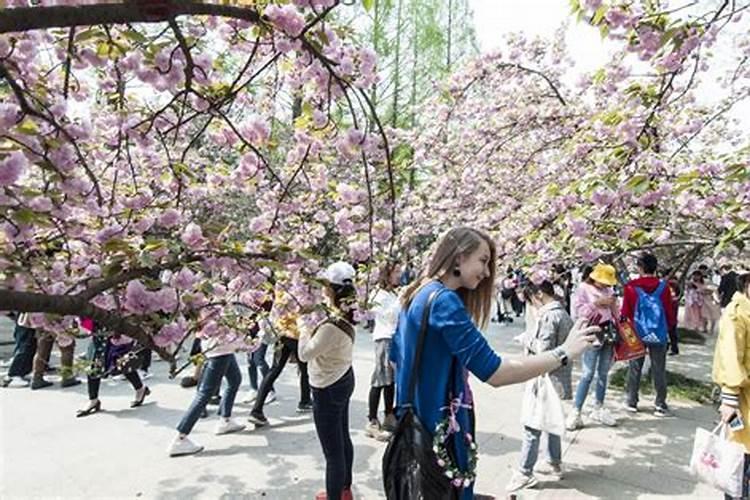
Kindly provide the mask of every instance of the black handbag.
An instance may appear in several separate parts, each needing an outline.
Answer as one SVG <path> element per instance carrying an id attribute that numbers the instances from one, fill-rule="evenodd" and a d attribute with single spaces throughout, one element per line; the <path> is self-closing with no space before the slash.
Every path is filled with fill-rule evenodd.
<path id="1" fill-rule="evenodd" d="M 428 325 L 429 315 L 432 304 L 440 291 L 431 292 L 425 306 L 408 389 L 406 402 L 402 405 L 403 412 L 383 456 L 382 467 L 385 494 L 388 500 L 457 500 L 461 492 L 460 488 L 453 487 L 445 475 L 443 469 L 438 465 L 436 456 L 433 450 L 433 436 L 424 426 L 414 411 L 413 403 L 417 379 Z"/>

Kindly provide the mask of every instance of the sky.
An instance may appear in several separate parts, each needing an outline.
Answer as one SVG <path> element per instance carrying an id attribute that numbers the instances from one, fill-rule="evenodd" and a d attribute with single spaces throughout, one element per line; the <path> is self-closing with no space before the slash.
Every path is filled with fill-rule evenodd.
<path id="1" fill-rule="evenodd" d="M 474 14 L 475 27 L 481 50 L 485 53 L 499 47 L 501 35 L 509 32 L 522 31 L 528 34 L 549 37 L 564 23 L 568 23 L 569 28 L 566 40 L 576 65 L 576 71 L 584 72 L 596 69 L 605 63 L 613 46 L 611 42 L 606 42 L 602 40 L 597 30 L 583 23 L 578 23 L 570 13 L 569 1 L 565 0 L 469 0 L 469 4 Z"/>

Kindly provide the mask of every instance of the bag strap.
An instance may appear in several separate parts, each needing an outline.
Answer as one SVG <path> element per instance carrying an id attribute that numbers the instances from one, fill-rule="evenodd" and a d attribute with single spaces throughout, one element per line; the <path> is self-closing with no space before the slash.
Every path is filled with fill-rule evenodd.
<path id="1" fill-rule="evenodd" d="M 660 280 L 660 282 L 658 286 L 654 292 L 651 295 L 655 297 L 661 297 L 661 295 L 666 287 L 666 281 L 664 280 Z"/>
<path id="2" fill-rule="evenodd" d="M 427 331 L 431 307 L 436 298 L 444 290 L 440 289 L 432 292 L 429 296 L 424 307 L 420 329 L 414 361 L 412 367 L 410 380 L 408 388 L 406 402 L 401 406 L 406 407 L 413 407 L 413 403 L 418 375 Z"/>

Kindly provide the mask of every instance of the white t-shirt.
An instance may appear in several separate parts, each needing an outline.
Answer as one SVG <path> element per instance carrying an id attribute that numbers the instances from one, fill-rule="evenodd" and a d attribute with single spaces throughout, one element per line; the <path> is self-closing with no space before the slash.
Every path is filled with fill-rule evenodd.
<path id="1" fill-rule="evenodd" d="M 379 289 L 373 298 L 371 311 L 374 313 L 374 318 L 375 324 L 373 334 L 373 340 L 390 339 L 393 335 L 398 322 L 398 318 L 401 307 L 398 297 L 394 292 L 381 289 Z"/>

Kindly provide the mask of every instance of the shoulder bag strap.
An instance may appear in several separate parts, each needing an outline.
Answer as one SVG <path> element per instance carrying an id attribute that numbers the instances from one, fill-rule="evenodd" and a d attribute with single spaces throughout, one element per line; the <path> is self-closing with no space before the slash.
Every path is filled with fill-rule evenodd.
<path id="1" fill-rule="evenodd" d="M 413 406 L 414 397 L 421 359 L 429 321 L 429 317 L 432 304 L 436 298 L 443 290 L 434 290 L 429 296 L 424 307 L 418 340 L 414 360 L 412 367 L 407 397 L 404 407 L 409 407 Z"/>

